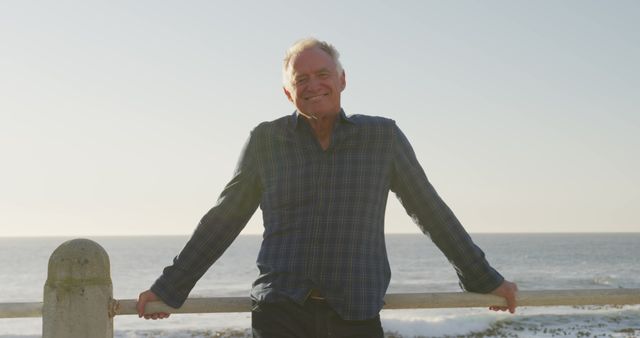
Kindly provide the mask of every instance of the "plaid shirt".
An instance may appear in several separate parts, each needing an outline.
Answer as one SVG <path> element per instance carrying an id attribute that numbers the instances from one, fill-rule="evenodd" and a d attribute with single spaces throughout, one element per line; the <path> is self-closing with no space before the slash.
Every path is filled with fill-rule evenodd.
<path id="1" fill-rule="evenodd" d="M 418 162 L 410 144 L 393 120 L 361 115 L 346 116 L 342 110 L 334 127 L 330 146 L 326 151 L 321 148 L 305 118 L 295 114 L 261 124 L 252 131 L 233 177 L 221 194 L 216 204 L 203 218 L 185 247 L 150 289 L 170 306 L 180 307 L 197 281 L 235 239 L 258 207 L 262 209 L 264 225 L 263 242 L 256 262 L 260 273 L 254 284 L 251 295 L 256 302 L 275 302 L 285 297 L 302 304 L 312 288 L 320 289 L 330 305 L 345 320 L 361 320 L 371 318 L 379 314 L 391 275 L 384 241 L 384 217 L 389 190 L 394 191 L 407 212 L 424 233 L 428 235 L 452 263 L 465 290 L 484 293 L 494 290 L 504 278 L 488 264 L 481 249 L 477 247 L 451 211 L 436 193 Z"/>

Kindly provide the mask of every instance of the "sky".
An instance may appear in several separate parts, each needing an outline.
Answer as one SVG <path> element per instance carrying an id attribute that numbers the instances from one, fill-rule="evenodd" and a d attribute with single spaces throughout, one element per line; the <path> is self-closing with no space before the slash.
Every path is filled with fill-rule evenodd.
<path id="1" fill-rule="evenodd" d="M 346 112 L 391 117 L 406 134 L 432 183 L 469 232 L 640 232 L 640 74 L 640 1 L 504 1 L 329 1 L 310 3 L 298 1 L 58 1 L 54 2 L 0 1 L 0 236 L 189 235 L 230 178 L 243 144 L 254 126 L 295 111 L 282 92 L 281 64 L 285 49 L 298 39 L 313 36 L 337 46 L 348 82 L 341 101 Z M 386 232 L 420 232 L 391 193 L 387 209 Z M 262 233 L 261 215 L 259 209 L 244 230 L 245 235 Z"/>

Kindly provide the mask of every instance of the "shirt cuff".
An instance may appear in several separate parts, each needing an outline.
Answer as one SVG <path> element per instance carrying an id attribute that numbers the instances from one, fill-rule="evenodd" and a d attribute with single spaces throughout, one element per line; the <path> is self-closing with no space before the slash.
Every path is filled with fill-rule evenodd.
<path id="1" fill-rule="evenodd" d="M 465 279 L 460 276 L 460 285 L 462 289 L 469 292 L 482 293 L 489 293 L 499 287 L 504 281 L 504 277 L 493 268 L 488 268 L 491 269 L 483 275 L 479 277 L 475 277 L 471 279 Z"/>
<path id="2" fill-rule="evenodd" d="M 154 282 L 155 283 L 151 286 L 150 290 L 156 294 L 163 302 L 170 306 L 174 308 L 179 308 L 183 305 L 187 298 L 188 294 L 183 296 L 179 294 L 179 292 L 170 286 L 170 283 L 168 283 L 161 277 Z"/>

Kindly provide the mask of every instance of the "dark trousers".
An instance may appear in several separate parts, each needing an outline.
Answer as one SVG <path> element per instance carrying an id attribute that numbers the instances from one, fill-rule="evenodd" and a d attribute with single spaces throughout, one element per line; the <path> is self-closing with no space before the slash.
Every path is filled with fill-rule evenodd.
<path id="1" fill-rule="evenodd" d="M 326 337 L 355 338 L 380 338 L 384 337 L 379 315 L 369 320 L 355 321 L 343 320 L 338 315 L 325 301 L 321 301 L 309 299 L 302 306 L 292 301 L 284 301 L 276 303 L 266 303 L 255 305 L 252 314 L 252 332 L 254 338 L 322 338 Z"/>

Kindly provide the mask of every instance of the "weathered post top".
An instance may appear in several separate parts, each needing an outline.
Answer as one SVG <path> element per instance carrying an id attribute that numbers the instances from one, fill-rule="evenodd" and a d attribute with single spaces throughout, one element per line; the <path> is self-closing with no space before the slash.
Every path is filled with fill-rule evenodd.
<path id="1" fill-rule="evenodd" d="M 50 257 L 48 265 L 48 273 L 46 285 L 54 287 L 58 287 L 93 284 L 111 284 L 109 258 L 107 252 L 97 243 L 88 239 L 73 239 L 63 243 L 54 251 Z"/>
<path id="2" fill-rule="evenodd" d="M 48 275 L 44 290 L 43 319 L 43 338 L 78 338 L 82 337 L 113 338 L 113 321 L 110 315 L 109 310 L 113 295 L 109 259 L 105 250 L 96 242 L 86 239 L 74 239 L 61 244 L 51 255 L 48 265 Z"/>

